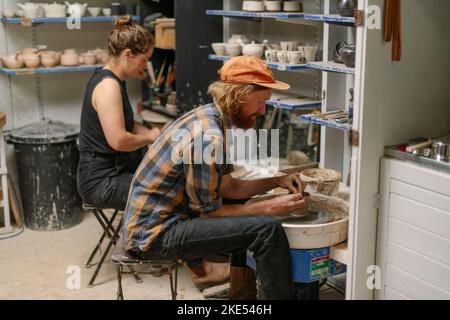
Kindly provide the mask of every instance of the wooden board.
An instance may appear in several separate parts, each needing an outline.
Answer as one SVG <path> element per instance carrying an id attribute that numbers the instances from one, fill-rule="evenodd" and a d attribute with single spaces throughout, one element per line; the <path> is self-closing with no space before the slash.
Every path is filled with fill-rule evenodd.
<path id="1" fill-rule="evenodd" d="M 2 112 L 0 112 L 0 127 L 3 127 L 6 123 L 6 115 Z"/>
<path id="2" fill-rule="evenodd" d="M 20 207 L 18 200 L 16 196 L 15 189 L 13 185 L 12 181 L 10 177 L 8 177 L 8 182 L 9 196 L 11 208 L 11 211 L 15 220 L 17 228 L 22 228 L 22 218 Z"/>

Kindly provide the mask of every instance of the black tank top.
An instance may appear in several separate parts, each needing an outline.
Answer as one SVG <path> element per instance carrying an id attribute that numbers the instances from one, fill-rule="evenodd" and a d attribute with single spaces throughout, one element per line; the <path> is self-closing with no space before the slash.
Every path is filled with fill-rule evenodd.
<path id="1" fill-rule="evenodd" d="M 97 111 L 94 108 L 92 104 L 92 95 L 95 88 L 104 78 L 113 78 L 120 84 L 125 122 L 125 127 L 127 132 L 132 132 L 134 123 L 134 115 L 127 94 L 125 81 L 120 80 L 114 73 L 109 70 L 101 69 L 97 69 L 88 82 L 82 108 L 79 141 L 79 150 L 82 152 L 92 152 L 107 155 L 112 155 L 123 154 L 111 148 L 107 142 L 105 135 L 101 126 Z"/>

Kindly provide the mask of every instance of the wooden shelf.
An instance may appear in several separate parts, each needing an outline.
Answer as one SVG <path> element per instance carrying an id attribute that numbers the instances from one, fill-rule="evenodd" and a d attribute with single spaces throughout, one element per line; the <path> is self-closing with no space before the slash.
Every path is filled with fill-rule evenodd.
<path id="1" fill-rule="evenodd" d="M 301 19 L 309 21 L 313 21 L 329 23 L 348 25 L 355 25 L 355 17 L 344 17 L 338 14 L 311 14 L 300 12 L 259 12 L 237 11 L 213 10 L 207 10 L 205 14 L 212 16 L 234 17 L 243 18 L 259 18 L 282 19 Z"/>
<path id="2" fill-rule="evenodd" d="M 288 64 L 272 63 L 268 63 L 268 66 L 272 69 L 283 71 L 292 71 L 310 69 L 306 64 Z M 230 57 L 228 56 L 222 56 L 211 54 L 209 56 L 210 61 L 211 60 L 222 61 L 226 61 L 230 59 Z"/>
<path id="3" fill-rule="evenodd" d="M 324 61 L 322 62 L 310 62 L 306 64 L 309 68 L 318 69 L 323 71 L 340 73 L 351 74 L 355 74 L 355 68 L 351 68 L 347 67 L 343 64 L 339 64 L 332 61 Z"/>
<path id="4" fill-rule="evenodd" d="M 308 115 L 302 115 L 299 117 L 303 120 L 311 122 L 327 127 L 343 131 L 348 132 L 352 129 L 350 124 L 339 124 L 332 120 L 317 119 L 309 117 Z"/>
<path id="5" fill-rule="evenodd" d="M 60 18 L 37 18 L 33 19 L 23 18 L 0 18 L 0 22 L 4 23 L 15 24 L 20 24 L 24 26 L 29 26 L 33 24 L 44 23 L 63 23 L 68 21 L 72 21 L 73 18 L 69 17 L 64 17 Z M 100 16 L 98 17 L 84 17 L 80 18 L 80 22 L 113 22 L 118 16 Z M 133 21 L 139 21 L 139 16 L 133 16 Z"/>
<path id="6" fill-rule="evenodd" d="M 96 65 L 86 66 L 86 65 L 70 67 L 65 67 L 61 66 L 52 68 L 43 68 L 29 69 L 25 68 L 19 69 L 12 69 L 0 68 L 0 74 L 4 74 L 14 76 L 22 76 L 40 74 L 56 73 L 73 72 L 88 71 L 92 71 L 98 68 L 102 68 L 104 64 L 98 64 Z"/>

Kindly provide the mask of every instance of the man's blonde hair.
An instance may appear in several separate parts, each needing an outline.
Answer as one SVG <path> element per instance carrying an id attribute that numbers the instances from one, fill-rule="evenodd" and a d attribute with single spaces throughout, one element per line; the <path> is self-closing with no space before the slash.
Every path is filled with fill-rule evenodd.
<path id="1" fill-rule="evenodd" d="M 229 83 L 220 81 L 218 81 L 211 84 L 208 89 L 209 94 L 213 97 L 215 102 L 220 109 L 225 113 L 230 114 L 234 114 L 238 113 L 240 105 L 241 100 L 244 96 L 253 92 L 262 90 L 266 90 L 267 88 L 260 86 L 252 84 Z"/>

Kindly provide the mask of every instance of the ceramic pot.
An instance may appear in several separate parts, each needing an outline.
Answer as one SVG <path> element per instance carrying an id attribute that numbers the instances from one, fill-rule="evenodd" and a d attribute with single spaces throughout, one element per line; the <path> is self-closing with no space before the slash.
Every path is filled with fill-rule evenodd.
<path id="1" fill-rule="evenodd" d="M 45 16 L 49 18 L 57 18 L 66 17 L 66 6 L 63 4 L 59 4 L 55 2 L 52 4 L 41 4 L 45 12 Z"/>
<path id="2" fill-rule="evenodd" d="M 14 15 L 14 10 L 8 9 L 4 9 L 3 12 L 3 17 L 6 18 L 14 18 L 15 14 Z"/>
<path id="3" fill-rule="evenodd" d="M 35 55 L 31 54 L 23 57 L 24 63 L 27 68 L 29 68 L 33 69 L 39 67 L 41 60 L 39 55 Z"/>
<path id="4" fill-rule="evenodd" d="M 39 13 L 40 4 L 32 3 L 27 3 L 23 4 L 21 3 L 17 3 L 18 6 L 22 9 L 24 13 L 24 17 L 28 18 L 33 19 L 37 18 Z"/>
<path id="5" fill-rule="evenodd" d="M 102 8 L 102 14 L 105 16 L 111 16 L 111 8 Z"/>
<path id="6" fill-rule="evenodd" d="M 74 53 L 64 53 L 61 57 L 61 65 L 66 66 L 78 66 L 79 64 L 79 58 L 78 54 Z"/>
<path id="7" fill-rule="evenodd" d="M 302 10 L 302 6 L 300 2 L 298 1 L 283 1 L 283 11 L 290 12 L 301 12 Z"/>
<path id="8" fill-rule="evenodd" d="M 2 64 L 5 68 L 12 69 L 18 69 L 23 68 L 24 64 L 24 62 L 23 60 L 20 56 L 16 54 L 11 54 L 13 55 L 4 56 L 0 57 Z"/>
<path id="9" fill-rule="evenodd" d="M 345 65 L 346 66 L 352 68 L 356 67 L 355 66 L 356 52 L 356 46 L 354 45 L 347 45 L 341 49 L 341 57 Z"/>
<path id="10" fill-rule="evenodd" d="M 86 9 L 88 5 L 87 3 L 81 4 L 77 3 L 71 4 L 70 3 L 66 1 L 65 3 L 67 6 L 67 12 L 70 16 L 81 17 L 85 16 Z"/>
<path id="11" fill-rule="evenodd" d="M 231 57 L 233 57 L 241 55 L 242 51 L 242 46 L 237 43 L 227 43 L 225 46 L 225 50 L 227 55 Z"/>
<path id="12" fill-rule="evenodd" d="M 347 17 L 352 17 L 354 16 L 354 12 L 357 7 L 357 0 L 337 0 L 337 8 L 340 15 Z"/>
<path id="13" fill-rule="evenodd" d="M 261 58 L 264 54 L 265 47 L 267 46 L 268 42 L 267 40 L 264 40 L 262 44 L 255 43 L 253 40 L 252 43 L 248 44 L 244 44 L 240 38 L 238 41 L 242 48 L 242 54 L 246 56 L 255 56 Z"/>
<path id="14" fill-rule="evenodd" d="M 346 45 L 348 45 L 347 43 L 342 41 L 342 42 L 337 43 L 335 48 L 333 51 L 333 61 L 336 63 L 344 64 L 344 63 L 341 56 L 342 50 Z"/>
<path id="15" fill-rule="evenodd" d="M 239 39 L 245 44 L 251 43 L 250 42 L 250 41 L 246 36 L 237 34 L 233 34 L 231 38 L 228 41 L 228 43 L 232 43 L 237 44 Z"/>
<path id="16" fill-rule="evenodd" d="M 52 68 L 56 66 L 57 64 L 56 56 L 54 55 L 45 55 L 41 56 L 41 62 L 44 67 L 48 68 Z"/>
<path id="17" fill-rule="evenodd" d="M 267 11 L 278 12 L 276 11 L 281 11 L 281 1 L 265 1 L 265 7 Z"/>
<path id="18" fill-rule="evenodd" d="M 99 7 L 91 7 L 87 8 L 88 13 L 89 11 L 90 16 L 95 17 L 99 16 L 101 12 L 101 8 Z"/>
<path id="19" fill-rule="evenodd" d="M 214 51 L 216 55 L 222 56 L 225 55 L 225 43 L 213 43 L 211 44 L 213 51 Z"/>
<path id="20" fill-rule="evenodd" d="M 95 53 L 91 52 L 86 52 L 81 55 L 82 61 L 85 65 L 95 65 L 97 61 Z"/>

